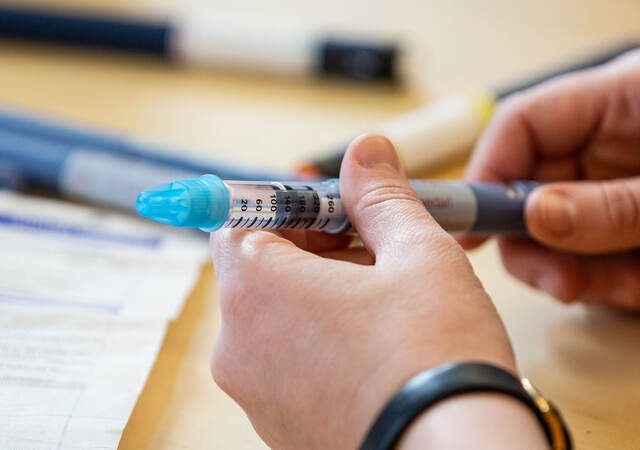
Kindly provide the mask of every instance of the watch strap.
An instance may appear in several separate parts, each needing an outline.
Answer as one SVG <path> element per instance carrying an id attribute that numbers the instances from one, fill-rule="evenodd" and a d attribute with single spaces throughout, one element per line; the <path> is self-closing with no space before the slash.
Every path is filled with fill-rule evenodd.
<path id="1" fill-rule="evenodd" d="M 567 428 L 561 420 L 565 445 L 557 448 L 557 435 L 549 426 L 549 422 L 530 394 L 525 389 L 519 379 L 509 372 L 496 366 L 481 362 L 458 362 L 443 365 L 423 372 L 410 379 L 392 398 L 383 409 L 371 427 L 361 445 L 360 450 L 392 450 L 402 434 L 415 418 L 432 405 L 446 398 L 459 394 L 474 392 L 498 392 L 517 398 L 529 407 L 536 416 L 544 429 L 545 435 L 554 449 L 560 448 L 568 450 L 572 448 Z M 555 407 L 552 412 L 556 412 Z"/>

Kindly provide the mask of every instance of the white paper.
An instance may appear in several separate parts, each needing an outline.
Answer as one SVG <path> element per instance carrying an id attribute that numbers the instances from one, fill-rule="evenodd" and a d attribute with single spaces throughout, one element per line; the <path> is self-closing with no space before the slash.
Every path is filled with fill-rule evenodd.
<path id="1" fill-rule="evenodd" d="M 148 224 L 138 219 L 96 208 L 82 207 L 58 201 L 44 200 L 5 192 L 0 194 L 0 304 L 9 304 L 35 308 L 61 308 L 70 310 L 100 312 L 114 315 L 171 318 L 177 316 L 184 300 L 198 278 L 201 265 L 207 257 L 206 237 L 173 232 L 170 228 Z"/>
<path id="2" fill-rule="evenodd" d="M 160 347 L 168 321 L 176 317 L 197 279 L 208 252 L 205 236 L 178 232 L 119 213 L 0 191 L 0 449 L 115 449 Z"/>
<path id="3" fill-rule="evenodd" d="M 0 316 L 0 449 L 115 449 L 162 341 L 166 322 L 123 318 L 102 314 L 58 312 L 32 312 L 25 314 L 23 308 L 4 307 Z"/>

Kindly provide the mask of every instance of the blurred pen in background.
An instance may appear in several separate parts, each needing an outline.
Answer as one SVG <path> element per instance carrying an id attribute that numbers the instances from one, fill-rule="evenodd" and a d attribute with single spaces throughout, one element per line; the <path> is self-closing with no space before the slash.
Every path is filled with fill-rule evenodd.
<path id="1" fill-rule="evenodd" d="M 425 171 L 436 169 L 468 153 L 486 125 L 496 104 L 505 97 L 543 82 L 560 75 L 601 65 L 628 51 L 640 47 L 640 41 L 631 41 L 593 54 L 573 63 L 563 65 L 559 68 L 532 76 L 506 87 L 439 99 L 422 107 L 391 119 L 378 125 L 371 130 L 386 136 L 393 142 L 409 176 L 422 175 Z M 304 178 L 325 177 L 338 177 L 346 145 L 338 151 L 323 155 L 299 165 L 298 174 Z"/>
<path id="2" fill-rule="evenodd" d="M 332 33 L 296 22 L 276 23 L 247 17 L 211 15 L 177 17 L 165 20 L 158 20 L 71 10 L 48 7 L 28 7 L 17 4 L 0 4 L 0 37 L 12 38 L 72 45 L 98 47 L 150 54 L 175 62 L 292 76 L 332 76 L 356 81 L 399 82 L 403 76 L 405 58 L 398 44 L 392 40 L 361 36 L 354 36 Z"/>
<path id="3" fill-rule="evenodd" d="M 252 169 L 249 165 L 237 160 L 233 164 L 212 160 L 202 160 L 183 156 L 185 153 L 99 131 L 84 128 L 41 117 L 31 116 L 0 107 L 0 187 L 16 188 L 36 188 L 93 203 L 133 210 L 138 193 L 151 185 L 167 182 L 180 177 L 197 176 L 208 173 L 224 174 L 227 178 L 242 180 L 255 180 L 270 176 L 276 179 L 288 179 L 291 175 L 275 174 L 265 170 Z"/>

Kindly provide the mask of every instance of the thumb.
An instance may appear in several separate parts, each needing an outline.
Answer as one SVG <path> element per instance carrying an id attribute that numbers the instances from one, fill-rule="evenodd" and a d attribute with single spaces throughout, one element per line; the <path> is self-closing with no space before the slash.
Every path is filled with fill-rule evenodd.
<path id="1" fill-rule="evenodd" d="M 563 250 L 581 253 L 598 253 L 625 250 L 640 246 L 640 177 L 607 181 L 553 183 L 535 190 L 527 203 L 525 215 L 528 230 L 533 237 L 545 244 Z"/>
<path id="2" fill-rule="evenodd" d="M 423 204 L 410 186 L 399 161 L 396 151 L 389 140 L 380 135 L 365 135 L 354 140 L 343 158 L 340 175 L 340 190 L 343 204 L 351 223 L 358 232 L 364 244 L 377 261 L 386 256 L 397 256 L 404 258 L 429 244 L 435 244 L 439 237 L 448 237 L 426 210 Z"/>

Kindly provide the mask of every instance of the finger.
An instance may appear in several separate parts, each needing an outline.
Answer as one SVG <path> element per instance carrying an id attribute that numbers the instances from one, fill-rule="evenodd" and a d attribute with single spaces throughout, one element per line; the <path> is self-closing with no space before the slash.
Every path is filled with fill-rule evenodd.
<path id="1" fill-rule="evenodd" d="M 640 309 L 640 257 L 633 253 L 610 255 L 586 256 L 569 254 L 543 247 L 536 243 L 515 239 L 500 239 L 500 250 L 505 268 L 517 278 L 535 288 L 543 290 L 559 300 L 566 302 L 578 301 L 592 305 L 624 308 L 636 310 Z"/>
<path id="2" fill-rule="evenodd" d="M 579 178 L 580 176 L 579 160 L 574 157 L 567 157 L 563 158 L 559 158 L 543 160 L 538 161 L 530 176 L 531 179 L 542 182 L 549 182 L 561 180 L 573 180 Z"/>
<path id="3" fill-rule="evenodd" d="M 636 254 L 627 253 L 627 254 L 596 256 L 583 256 L 583 262 L 585 277 L 587 284 L 579 300 L 592 305 L 615 307 L 633 310 L 640 310 L 640 257 Z"/>
<path id="4" fill-rule="evenodd" d="M 474 181 L 507 181 L 530 178 L 539 159 L 571 157 L 579 152 L 604 113 L 609 87 L 603 81 L 604 77 L 597 69 L 564 76 L 509 98 L 502 102 L 476 147 L 467 171 L 467 179 Z"/>
<path id="5" fill-rule="evenodd" d="M 629 124 L 630 131 L 622 131 L 617 134 L 601 136 L 585 150 L 585 154 L 590 158 L 594 165 L 599 165 L 615 169 L 640 171 L 640 153 L 638 150 L 640 142 L 640 137 L 637 129 L 635 117 L 630 118 L 626 115 L 620 114 L 621 117 L 615 117 L 617 126 L 622 127 L 621 122 L 633 122 Z"/>
<path id="6" fill-rule="evenodd" d="M 601 180 L 632 177 L 638 175 L 639 171 L 634 169 L 618 167 L 606 166 L 587 157 L 583 158 L 582 171 L 582 176 L 581 178 L 589 180 Z"/>
<path id="7" fill-rule="evenodd" d="M 340 176 L 340 190 L 344 206 L 351 223 L 358 232 L 365 246 L 377 260 L 394 257 L 406 258 L 417 253 L 428 245 L 436 245 L 441 234 L 446 234 L 429 214 L 410 186 L 398 159 L 396 152 L 389 140 L 379 135 L 366 135 L 356 139 L 350 146 L 343 159 Z"/>
<path id="8" fill-rule="evenodd" d="M 354 248 L 339 250 L 332 250 L 319 253 L 319 256 L 332 259 L 363 265 L 373 265 L 375 261 L 369 252 L 364 247 L 356 247 Z"/>
<path id="9" fill-rule="evenodd" d="M 487 238 L 470 236 L 460 236 L 455 238 L 464 250 L 472 250 L 479 247 L 487 241 Z"/>
<path id="10" fill-rule="evenodd" d="M 318 253 L 326 251 L 344 249 L 350 245 L 353 239 L 350 235 L 333 235 L 320 232 L 305 230 L 281 230 L 280 235 L 294 243 L 297 247 L 312 253 Z"/>
<path id="11" fill-rule="evenodd" d="M 637 151 L 639 142 L 636 140 L 627 139 L 626 147 L 618 146 L 614 144 L 610 147 L 606 147 L 609 143 L 605 144 L 597 143 L 588 147 L 581 157 L 581 166 L 583 178 L 587 179 L 598 180 L 631 177 L 638 175 L 640 172 L 640 168 L 633 159 L 640 157 L 640 152 Z M 637 155 L 635 158 L 629 155 Z"/>
<path id="12" fill-rule="evenodd" d="M 530 234 L 537 240 L 554 248 L 581 253 L 601 253 L 635 248 L 640 246 L 640 178 L 629 178 L 617 180 L 598 182 L 571 182 L 550 184 L 535 190 L 528 199 L 525 210 L 525 220 Z"/>
<path id="13" fill-rule="evenodd" d="M 578 256 L 559 252 L 539 245 L 530 241 L 514 238 L 500 238 L 499 247 L 504 266 L 509 273 L 523 282 L 534 288 L 539 289 L 564 302 L 568 303 L 577 300 L 584 291 L 586 283 L 580 260 Z"/>
<path id="14" fill-rule="evenodd" d="M 225 229 L 224 228 L 210 234 L 210 243 L 213 261 L 216 273 L 220 279 L 227 279 L 235 282 L 246 275 L 261 272 L 267 268 L 279 267 L 285 271 L 292 264 L 303 264 L 308 260 L 317 257 L 311 253 L 300 250 L 290 241 L 274 233 L 265 231 Z M 275 276 L 278 270 L 273 270 L 271 275 Z"/>

